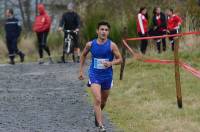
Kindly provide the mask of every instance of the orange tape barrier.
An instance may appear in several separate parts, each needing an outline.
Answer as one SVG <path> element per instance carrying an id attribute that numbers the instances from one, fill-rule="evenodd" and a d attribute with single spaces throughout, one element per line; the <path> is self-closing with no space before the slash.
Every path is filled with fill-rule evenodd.
<path id="1" fill-rule="evenodd" d="M 172 60 L 162 60 L 150 59 L 146 59 L 148 60 L 143 60 L 144 62 L 149 63 L 153 63 L 166 64 L 174 64 L 174 61 Z"/>
<path id="2" fill-rule="evenodd" d="M 134 52 L 130 47 L 125 40 L 122 40 L 124 45 L 125 45 L 125 46 L 135 59 L 142 60 L 143 62 L 150 63 L 166 64 L 173 64 L 175 63 L 174 60 L 167 60 L 151 59 L 144 59 L 144 57 L 139 53 Z M 199 78 L 200 78 L 200 71 L 192 67 L 188 64 L 183 62 L 179 62 L 179 64 L 184 70 L 189 72 L 195 76 Z"/>
<path id="3" fill-rule="evenodd" d="M 183 62 L 179 62 L 179 64 L 184 70 L 189 72 L 195 76 L 199 78 L 200 78 L 200 71 L 192 67 L 188 64 Z M 144 60 L 144 62 L 148 63 L 152 63 L 167 64 L 174 64 L 174 61 L 172 60 L 156 60 L 150 59 L 148 60 Z"/>
<path id="4" fill-rule="evenodd" d="M 181 65 L 182 68 L 191 73 L 195 76 L 199 78 L 200 78 L 200 71 L 192 67 L 188 64 L 182 62 Z"/>
<path id="5" fill-rule="evenodd" d="M 157 39 L 169 37 L 175 37 L 189 35 L 196 35 L 194 34 L 199 35 L 200 33 L 200 32 L 185 32 L 183 33 L 176 34 L 170 35 L 166 35 L 158 36 L 146 37 L 132 38 L 127 38 L 124 40 L 128 41 L 139 40 L 155 39 Z"/>

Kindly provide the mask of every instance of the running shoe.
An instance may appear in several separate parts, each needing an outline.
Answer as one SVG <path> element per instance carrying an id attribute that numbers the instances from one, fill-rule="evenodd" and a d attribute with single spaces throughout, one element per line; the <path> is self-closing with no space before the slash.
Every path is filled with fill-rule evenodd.
<path id="1" fill-rule="evenodd" d="M 99 132 L 106 132 L 106 130 L 104 126 L 99 126 Z"/>

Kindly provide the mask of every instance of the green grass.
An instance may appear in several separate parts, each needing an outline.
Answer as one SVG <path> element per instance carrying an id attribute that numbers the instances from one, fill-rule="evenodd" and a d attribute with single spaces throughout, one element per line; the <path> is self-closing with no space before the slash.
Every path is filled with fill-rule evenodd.
<path id="1" fill-rule="evenodd" d="M 178 109 L 176 102 L 175 77 L 174 76 L 174 66 L 172 65 L 148 64 L 130 59 L 127 62 L 125 69 L 124 77 L 123 81 L 119 81 L 119 66 L 115 66 L 115 74 L 114 78 L 115 82 L 109 99 L 107 104 L 106 111 L 109 113 L 111 121 L 118 127 L 126 132 L 195 132 L 200 131 L 200 101 L 200 83 L 199 79 L 193 76 L 189 73 L 180 69 L 181 76 L 181 80 L 183 101 L 183 109 Z M 183 60 L 188 60 L 188 56 L 190 56 L 190 61 L 194 64 L 196 64 L 195 67 L 200 69 L 200 66 L 196 60 L 197 59 L 199 60 L 195 52 L 191 53 L 182 51 L 180 55 Z M 155 54 L 154 52 L 150 52 L 147 56 L 156 56 L 153 58 L 173 58 L 172 52 L 168 51 L 167 53 L 160 55 Z"/>

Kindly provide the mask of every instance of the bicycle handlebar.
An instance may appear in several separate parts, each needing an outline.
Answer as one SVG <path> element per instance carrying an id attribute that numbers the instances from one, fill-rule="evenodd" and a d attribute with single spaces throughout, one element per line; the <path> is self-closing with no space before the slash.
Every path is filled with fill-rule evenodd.
<path id="1" fill-rule="evenodd" d="M 63 32 L 68 33 L 76 33 L 77 35 L 78 31 L 72 30 L 63 30 Z"/>

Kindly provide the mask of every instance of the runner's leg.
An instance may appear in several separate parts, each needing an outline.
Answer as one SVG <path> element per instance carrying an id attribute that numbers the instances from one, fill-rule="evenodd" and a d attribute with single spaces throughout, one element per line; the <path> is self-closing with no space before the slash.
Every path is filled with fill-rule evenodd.
<path id="1" fill-rule="evenodd" d="M 98 84 L 93 84 L 91 85 L 91 89 L 94 99 L 94 109 L 96 116 L 97 121 L 100 127 L 101 125 L 102 127 L 102 118 L 101 103 L 101 86 Z"/>
<path id="2" fill-rule="evenodd" d="M 101 93 L 101 110 L 103 110 L 106 104 L 108 96 L 109 96 L 110 90 L 102 90 Z"/>

